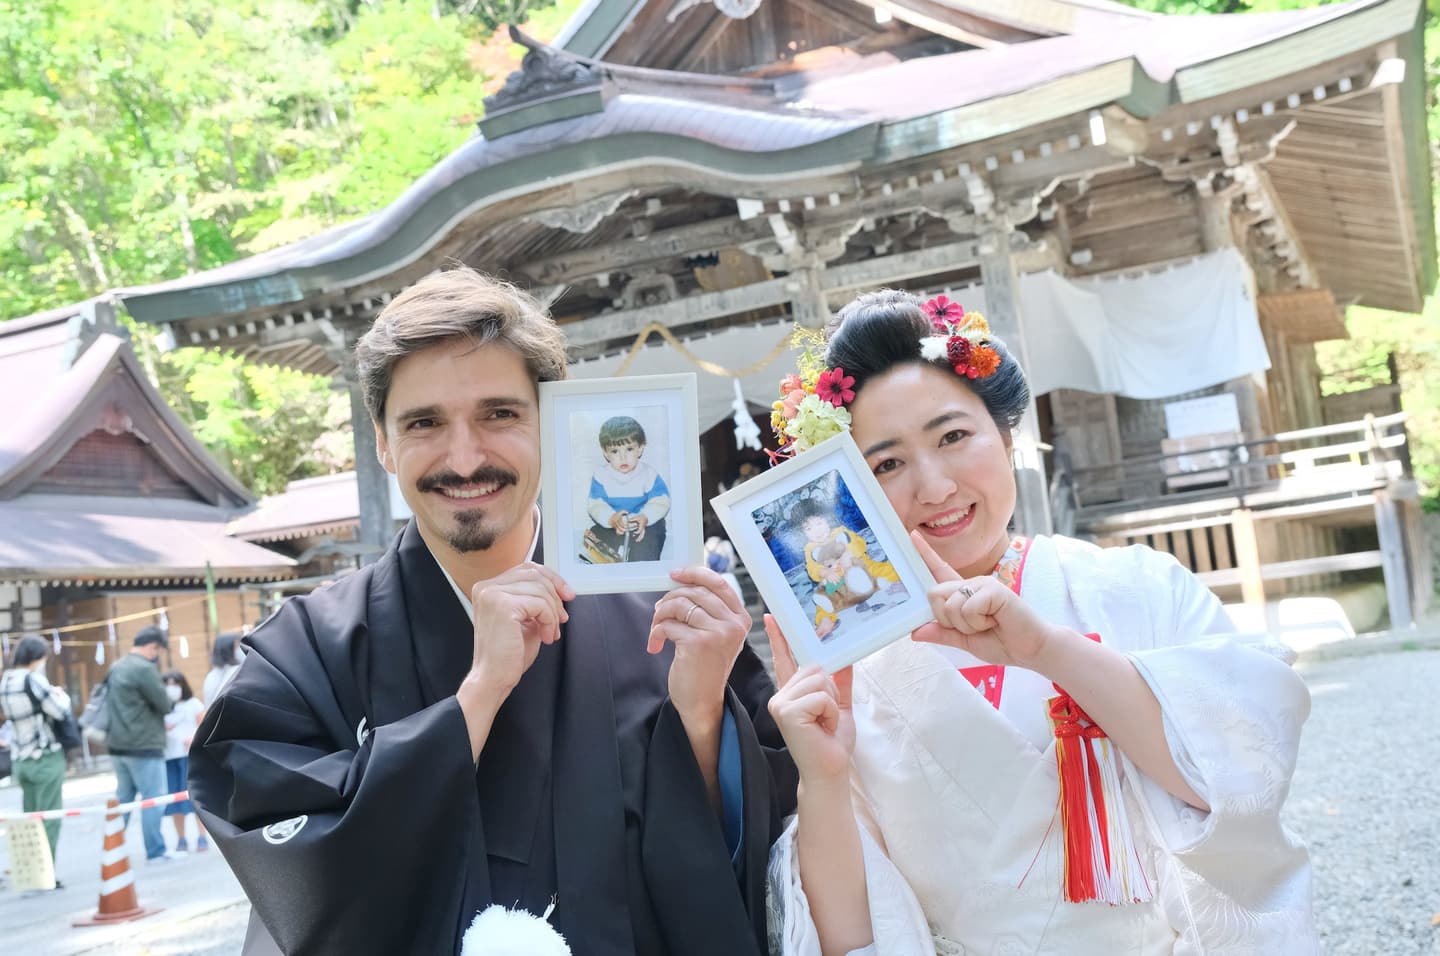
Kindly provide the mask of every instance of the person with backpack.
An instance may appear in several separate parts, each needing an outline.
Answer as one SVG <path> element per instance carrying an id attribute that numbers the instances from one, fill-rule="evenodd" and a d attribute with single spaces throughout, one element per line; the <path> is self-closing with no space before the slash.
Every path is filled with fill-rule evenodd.
<path id="1" fill-rule="evenodd" d="M 164 795 L 166 786 L 165 746 L 166 742 L 165 716 L 173 706 L 158 669 L 159 653 L 168 646 L 165 630 L 153 625 L 140 630 L 134 637 L 132 651 L 113 665 L 106 680 L 108 721 L 107 742 L 117 778 L 117 798 L 122 804 L 138 798 L 145 799 Z M 141 810 L 142 832 L 148 861 L 170 860 L 161 828 L 162 807 Z"/>
<path id="2" fill-rule="evenodd" d="M 52 725 L 72 716 L 69 697 L 63 690 L 50 684 L 45 673 L 45 661 L 49 653 L 49 643 L 42 637 L 30 634 L 18 642 L 13 653 L 10 668 L 0 675 L 0 706 L 13 725 L 14 740 L 11 746 L 14 779 L 22 789 L 22 810 L 26 812 L 60 809 L 62 805 L 62 789 L 66 766 L 64 751 Z M 45 820 L 44 826 L 53 861 L 57 847 L 61 820 Z"/>

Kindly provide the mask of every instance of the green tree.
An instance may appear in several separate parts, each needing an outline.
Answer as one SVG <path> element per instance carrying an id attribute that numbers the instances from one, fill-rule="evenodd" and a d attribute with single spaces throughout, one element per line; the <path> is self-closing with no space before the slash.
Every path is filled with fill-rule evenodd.
<path id="1" fill-rule="evenodd" d="M 462 5 L 406 0 L 347 2 L 336 0 L 129 0 L 0 0 L 0 240 L 0 270 L 7 295 L 0 299 L 0 320 L 79 300 L 104 290 L 157 281 L 212 267 L 307 236 L 385 205 L 472 134 L 487 84 L 501 78 L 486 73 L 476 52 L 491 30 Z M 183 350 L 151 361 L 163 392 L 217 456 L 256 491 L 269 492 L 326 465 L 310 449 L 333 445 L 337 418 L 335 397 L 321 379 L 248 364 L 215 351 Z M 154 353 L 147 329 L 136 329 L 137 348 Z"/>

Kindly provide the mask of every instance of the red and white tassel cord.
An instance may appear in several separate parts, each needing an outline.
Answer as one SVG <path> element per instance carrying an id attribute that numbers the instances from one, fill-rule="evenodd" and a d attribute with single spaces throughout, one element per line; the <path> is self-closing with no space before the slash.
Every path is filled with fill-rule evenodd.
<path id="1" fill-rule="evenodd" d="M 1066 692 L 1057 686 L 1058 696 L 1050 700 L 1050 714 L 1054 727 L 1059 785 L 1058 810 L 1064 847 L 1064 899 L 1069 902 L 1103 901 L 1112 904 L 1149 901 L 1154 894 L 1140 860 L 1121 790 L 1117 752 L 1103 731 Z"/>

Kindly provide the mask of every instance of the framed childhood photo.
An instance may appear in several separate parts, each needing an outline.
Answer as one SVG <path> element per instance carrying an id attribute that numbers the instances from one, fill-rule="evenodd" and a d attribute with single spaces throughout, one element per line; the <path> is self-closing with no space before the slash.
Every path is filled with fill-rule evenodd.
<path id="1" fill-rule="evenodd" d="M 934 619 L 925 594 L 935 582 L 849 434 L 844 432 L 713 499 L 711 503 L 800 666 L 817 664 L 832 673 Z"/>
<path id="2" fill-rule="evenodd" d="M 542 382 L 539 387 L 542 437 L 542 526 L 545 564 L 559 572 L 578 593 L 667 590 L 673 586 L 670 570 L 703 562 L 697 397 L 694 374 Z"/>

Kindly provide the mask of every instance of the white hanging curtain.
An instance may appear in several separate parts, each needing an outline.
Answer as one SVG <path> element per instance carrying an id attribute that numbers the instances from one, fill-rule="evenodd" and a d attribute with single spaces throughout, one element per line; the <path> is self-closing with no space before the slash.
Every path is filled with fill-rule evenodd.
<path id="1" fill-rule="evenodd" d="M 690 359 L 656 336 L 651 338 L 625 370 L 625 377 L 686 372 L 696 373 L 700 432 L 705 431 L 734 414 L 735 378 L 704 372 Z M 688 350 L 707 361 L 728 369 L 743 370 L 770 354 L 791 334 L 792 325 L 787 321 L 762 325 L 745 325 L 726 329 L 711 335 L 682 341 Z M 747 402 L 766 410 L 777 397 L 780 378 L 795 369 L 797 353 L 788 347 L 778 352 L 772 361 L 737 380 Z M 571 377 L 587 379 L 613 376 L 628 356 L 628 352 L 571 364 Z"/>
<path id="2" fill-rule="evenodd" d="M 1270 368 L 1270 360 L 1259 325 L 1252 274 L 1242 256 L 1235 249 L 1223 249 L 1155 273 L 1071 280 L 1052 272 L 1022 276 L 1019 285 L 1021 320 L 1028 354 L 1027 373 L 1037 396 L 1061 387 L 1139 399 L 1157 399 L 1200 389 Z M 987 312 L 982 285 L 947 292 L 969 311 Z"/>

